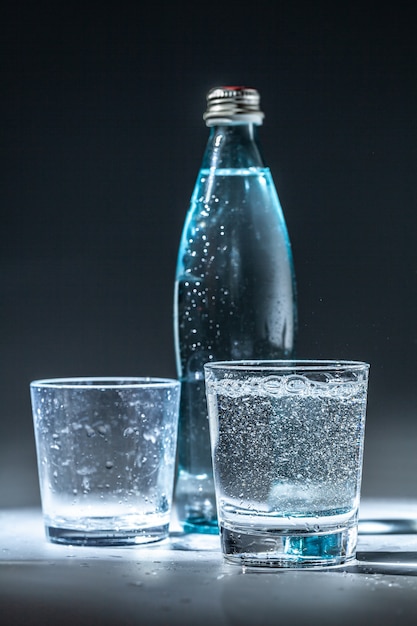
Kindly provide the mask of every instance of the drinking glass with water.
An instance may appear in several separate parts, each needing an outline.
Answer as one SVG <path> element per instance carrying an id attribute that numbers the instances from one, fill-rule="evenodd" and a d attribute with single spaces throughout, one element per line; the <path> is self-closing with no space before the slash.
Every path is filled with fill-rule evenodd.
<path id="1" fill-rule="evenodd" d="M 52 542 L 77 545 L 119 545 L 145 543 L 166 538 L 169 531 L 175 464 L 180 384 L 177 380 L 156 378 L 72 378 L 34 381 L 30 384 L 43 513 L 47 538 Z"/>
<path id="2" fill-rule="evenodd" d="M 337 565 L 350 562 L 355 558 L 362 465 L 369 365 L 361 362 L 345 361 L 237 361 L 205 364 L 206 384 L 215 485 L 222 549 L 227 561 L 246 565 L 280 567 L 312 567 Z"/>

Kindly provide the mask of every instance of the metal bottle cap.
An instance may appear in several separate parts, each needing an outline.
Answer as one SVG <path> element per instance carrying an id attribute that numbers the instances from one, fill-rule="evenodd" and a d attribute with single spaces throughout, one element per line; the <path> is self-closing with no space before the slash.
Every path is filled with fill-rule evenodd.
<path id="1" fill-rule="evenodd" d="M 207 126 L 211 126 L 223 123 L 229 124 L 244 123 L 253 123 L 261 126 L 264 116 L 263 112 L 259 109 L 260 99 L 260 95 L 256 89 L 239 86 L 227 86 L 223 87 L 217 87 L 210 90 L 207 95 L 207 108 L 203 116 Z"/>

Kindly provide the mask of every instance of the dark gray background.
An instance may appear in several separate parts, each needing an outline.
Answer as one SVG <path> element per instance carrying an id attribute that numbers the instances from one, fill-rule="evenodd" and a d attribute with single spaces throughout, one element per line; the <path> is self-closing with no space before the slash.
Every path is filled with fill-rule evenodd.
<path id="1" fill-rule="evenodd" d="M 245 84 L 259 89 L 266 118 L 260 135 L 266 160 L 273 172 L 292 241 L 299 290 L 299 358 L 357 358 L 372 363 L 363 492 L 367 495 L 416 496 L 417 449 L 416 400 L 417 296 L 417 153 L 417 51 L 412 3 L 302 3 L 259 0 L 255 2 L 117 2 L 112 7 L 98 3 L 6 2 L 0 10 L 1 145 L 0 398 L 0 507 L 38 504 L 39 500 L 28 384 L 34 378 L 73 375 L 142 375 L 175 376 L 172 324 L 172 294 L 178 239 L 208 133 L 202 120 L 207 89 L 219 84 Z"/>

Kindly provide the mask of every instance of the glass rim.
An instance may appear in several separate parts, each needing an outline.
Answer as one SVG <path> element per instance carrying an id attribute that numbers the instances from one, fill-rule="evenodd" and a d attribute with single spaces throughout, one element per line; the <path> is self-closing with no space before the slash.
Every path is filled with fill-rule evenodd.
<path id="1" fill-rule="evenodd" d="M 326 371 L 333 370 L 340 371 L 344 370 L 355 371 L 360 371 L 369 370 L 370 364 L 363 361 L 327 359 L 279 359 L 269 360 L 257 359 L 255 360 L 235 360 L 207 362 L 204 367 L 208 369 L 219 370 L 224 369 L 238 371 L 257 371 L 284 372 L 297 370 L 302 372 L 313 371 Z"/>
<path id="2" fill-rule="evenodd" d="M 180 383 L 177 379 L 160 377 L 130 377 L 122 376 L 118 377 L 114 376 L 110 377 L 95 377 L 82 376 L 76 377 L 47 378 L 30 381 L 30 388 L 81 389 L 131 389 L 154 388 L 179 388 Z"/>

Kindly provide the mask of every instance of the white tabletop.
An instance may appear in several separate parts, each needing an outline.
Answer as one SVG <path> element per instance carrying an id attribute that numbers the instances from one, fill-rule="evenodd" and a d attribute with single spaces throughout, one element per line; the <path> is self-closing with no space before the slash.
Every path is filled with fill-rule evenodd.
<path id="1" fill-rule="evenodd" d="M 363 501 L 361 509 L 361 529 L 356 563 L 347 567 L 318 571 L 246 570 L 224 562 L 220 553 L 218 536 L 180 534 L 174 521 L 170 538 L 160 543 L 124 548 L 91 548 L 54 545 L 45 540 L 40 509 L 0 509 L 0 626 L 71 625 L 106 626 L 197 624 L 231 625 L 308 624 L 363 624 L 365 618 L 376 624 L 417 624 L 417 533 L 410 533 L 417 519 L 417 501 Z M 393 534 L 367 534 L 389 529 L 391 519 Z"/>

